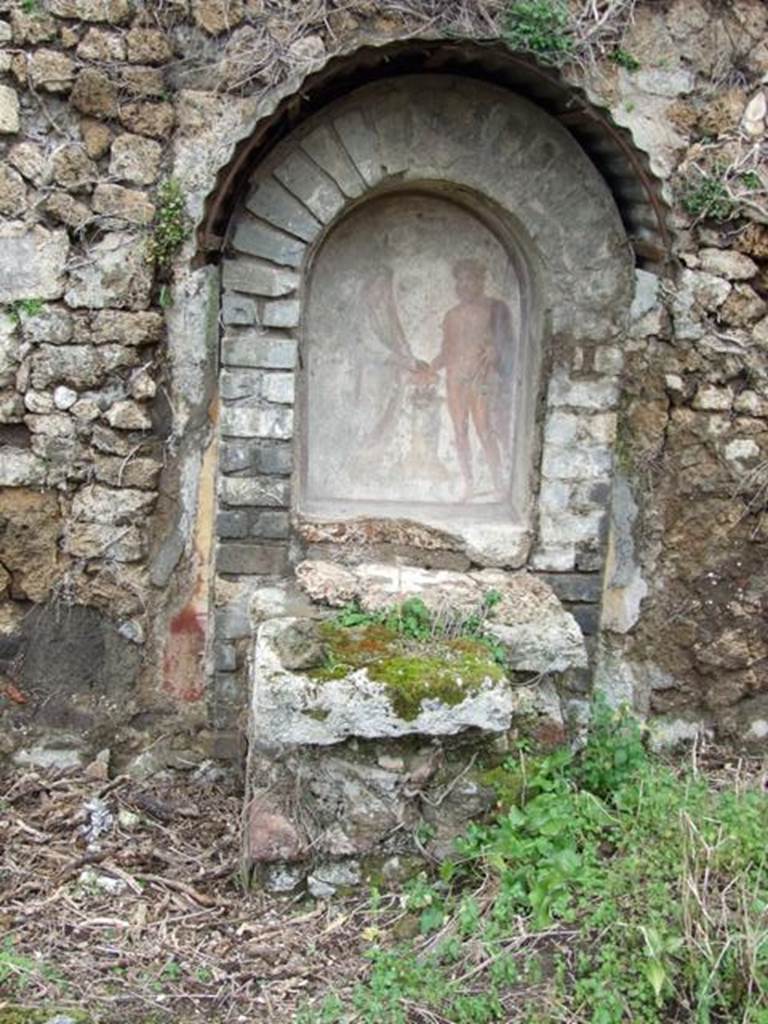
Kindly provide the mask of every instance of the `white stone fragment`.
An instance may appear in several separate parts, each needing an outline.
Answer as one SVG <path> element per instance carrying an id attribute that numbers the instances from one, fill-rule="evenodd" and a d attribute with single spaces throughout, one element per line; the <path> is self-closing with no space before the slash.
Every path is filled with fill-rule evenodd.
<path id="1" fill-rule="evenodd" d="M 761 89 L 748 103 L 742 117 L 741 126 L 747 135 L 753 138 L 757 138 L 764 134 L 766 127 L 766 114 L 768 110 L 768 103 L 765 92 Z"/>
<path id="2" fill-rule="evenodd" d="M 53 395 L 53 401 L 56 408 L 63 411 L 69 410 L 74 405 L 78 398 L 77 392 L 63 385 L 61 385 L 55 388 Z"/>
<path id="3" fill-rule="evenodd" d="M 19 116 L 19 100 L 16 92 L 12 87 L 4 85 L 0 85 L 0 133 L 8 134 L 18 132 L 20 127 Z"/>

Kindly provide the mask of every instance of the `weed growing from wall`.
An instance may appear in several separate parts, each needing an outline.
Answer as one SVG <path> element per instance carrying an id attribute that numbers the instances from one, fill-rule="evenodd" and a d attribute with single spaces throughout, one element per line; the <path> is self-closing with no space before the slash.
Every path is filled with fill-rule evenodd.
<path id="1" fill-rule="evenodd" d="M 178 250 L 189 235 L 191 228 L 181 187 L 175 179 L 168 178 L 158 187 L 156 212 L 147 249 L 149 258 L 161 273 L 167 273 Z"/>
<path id="2" fill-rule="evenodd" d="M 735 209 L 735 204 L 731 197 L 723 175 L 715 173 L 705 175 L 696 181 L 687 181 L 683 191 L 682 203 L 685 210 L 694 217 L 702 219 L 708 218 L 721 221 L 730 219 Z"/>
<path id="3" fill-rule="evenodd" d="M 508 9 L 502 25 L 502 37 L 512 49 L 533 53 L 542 62 L 556 65 L 563 63 L 573 53 L 574 43 L 568 10 L 563 0 L 515 0 Z"/>
<path id="4" fill-rule="evenodd" d="M 19 326 L 24 318 L 30 318 L 38 315 L 43 311 L 45 304 L 42 299 L 36 298 L 26 298 L 17 300 L 8 305 L 5 310 L 6 314 L 15 326 Z"/>

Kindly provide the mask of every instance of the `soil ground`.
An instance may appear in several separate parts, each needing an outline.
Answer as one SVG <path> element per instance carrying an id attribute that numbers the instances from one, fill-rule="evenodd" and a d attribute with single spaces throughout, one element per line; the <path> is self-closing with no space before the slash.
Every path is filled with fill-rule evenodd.
<path id="1" fill-rule="evenodd" d="M 364 927 L 370 923 L 366 892 L 327 904 L 244 891 L 239 879 L 240 794 L 213 768 L 158 782 L 142 783 L 123 776 L 108 781 L 97 763 L 88 773 L 18 773 L 0 776 L 0 1024 L 36 1019 L 16 1012 L 20 1008 L 86 1012 L 89 1022 L 132 1024 L 255 1021 L 279 1024 L 295 1020 L 300 1007 L 332 986 L 344 990 L 363 969 Z M 385 896 L 378 922 L 399 915 L 397 898 Z"/>

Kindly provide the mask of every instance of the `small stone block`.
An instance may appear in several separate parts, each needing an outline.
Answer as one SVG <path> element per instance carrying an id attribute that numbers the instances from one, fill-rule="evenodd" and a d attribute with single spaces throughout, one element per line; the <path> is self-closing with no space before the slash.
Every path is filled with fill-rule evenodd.
<path id="1" fill-rule="evenodd" d="M 283 267 L 277 267 L 243 257 L 237 259 L 224 261 L 222 271 L 222 282 L 224 287 L 237 291 L 268 297 L 279 297 L 290 294 L 298 287 L 299 279 L 296 273 Z"/>
<path id="2" fill-rule="evenodd" d="M 302 153 L 296 150 L 274 172 L 275 177 L 307 206 L 318 219 L 324 223 L 329 221 L 345 206 L 345 198 L 334 181 L 329 178 Z"/>
<path id="3" fill-rule="evenodd" d="M 220 545 L 217 552 L 216 566 L 219 573 L 241 575 L 282 575 L 288 570 L 288 551 L 284 545 L 271 545 L 231 543 Z"/>
<path id="4" fill-rule="evenodd" d="M 245 206 L 251 213 L 284 231 L 310 242 L 315 238 L 321 229 L 321 224 L 303 204 L 274 179 L 270 178 L 263 181 L 255 183 L 245 201 Z"/>
<path id="5" fill-rule="evenodd" d="M 256 323 L 258 318 L 258 309 L 257 304 L 252 298 L 234 293 L 228 292 L 223 295 L 221 310 L 221 316 L 224 324 L 241 325 L 251 325 Z"/>
<path id="6" fill-rule="evenodd" d="M 221 431 L 224 436 L 286 439 L 293 436 L 293 409 L 283 406 L 256 407 L 246 406 L 224 406 L 221 411 Z"/>
<path id="7" fill-rule="evenodd" d="M 250 512 L 241 510 L 236 511 L 230 510 L 223 510 L 218 513 L 216 521 L 216 531 L 219 538 L 232 539 L 244 539 L 249 535 L 252 523 L 252 517 Z"/>
<path id="8" fill-rule="evenodd" d="M 267 259 L 275 263 L 295 267 L 300 266 L 306 249 L 305 243 L 267 225 L 245 218 L 240 218 L 231 244 L 236 250 Z"/>
<path id="9" fill-rule="evenodd" d="M 291 299 L 267 302 L 264 310 L 263 322 L 265 326 L 290 329 L 298 325 L 300 316 L 300 305 L 298 300 Z"/>
<path id="10" fill-rule="evenodd" d="M 287 507 L 289 503 L 290 491 L 287 480 L 267 477 L 255 478 L 225 477 L 220 480 L 220 498 L 224 504 L 238 507 L 240 506 Z"/>
<path id="11" fill-rule="evenodd" d="M 265 539 L 278 540 L 288 539 L 290 532 L 290 517 L 287 512 L 275 511 L 265 511 L 260 514 L 251 532 L 252 536 Z"/>
<path id="12" fill-rule="evenodd" d="M 295 339 L 271 335 L 255 331 L 249 332 L 245 331 L 223 335 L 222 350 L 221 358 L 224 366 L 261 367 L 269 369 L 293 369 L 296 363 L 297 343 Z"/>
<path id="13" fill-rule="evenodd" d="M 352 198 L 362 195 L 365 186 L 359 174 L 348 156 L 327 127 L 321 126 L 313 131 L 302 143 L 302 147 L 319 166 L 337 183 L 339 187 L 348 197 Z"/>
<path id="14" fill-rule="evenodd" d="M 262 385 L 264 374 L 262 370 L 247 368 L 240 368 L 236 369 L 224 368 L 221 373 L 219 382 L 221 399 L 232 401 L 246 399 L 258 399 L 262 392 Z"/>
<path id="15" fill-rule="evenodd" d="M 262 395 L 265 400 L 281 404 L 293 404 L 295 395 L 295 379 L 293 373 L 281 372 L 265 373 L 262 385 Z"/>

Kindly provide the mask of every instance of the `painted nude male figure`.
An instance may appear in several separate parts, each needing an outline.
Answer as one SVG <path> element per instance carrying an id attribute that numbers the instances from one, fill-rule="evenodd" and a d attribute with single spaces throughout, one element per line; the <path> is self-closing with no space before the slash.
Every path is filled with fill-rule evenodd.
<path id="1" fill-rule="evenodd" d="M 485 295 L 486 268 L 479 260 L 461 259 L 454 264 L 453 273 L 458 304 L 449 310 L 444 318 L 441 350 L 430 364 L 430 374 L 445 368 L 447 404 L 453 426 L 459 463 L 464 485 L 463 501 L 470 500 L 475 493 L 469 428 L 472 423 L 490 471 L 493 484 L 493 497 L 500 499 L 504 497 L 506 489 L 503 473 L 499 428 L 504 417 L 498 416 L 502 376 L 511 358 L 511 319 L 507 303 Z"/>

